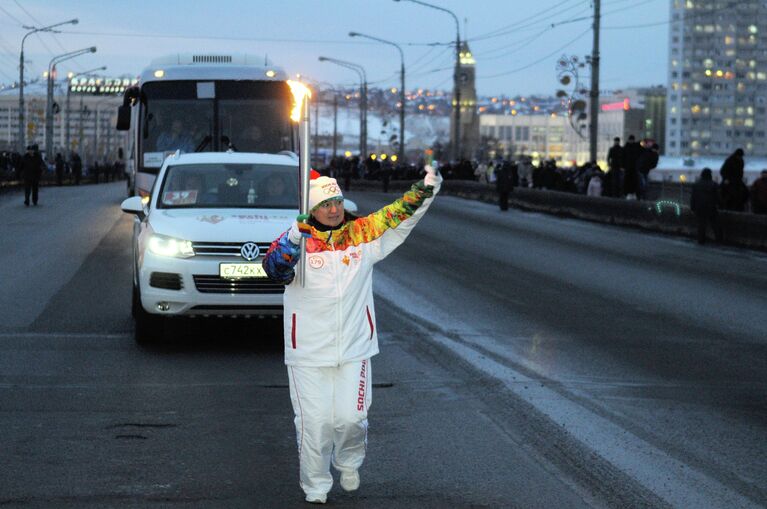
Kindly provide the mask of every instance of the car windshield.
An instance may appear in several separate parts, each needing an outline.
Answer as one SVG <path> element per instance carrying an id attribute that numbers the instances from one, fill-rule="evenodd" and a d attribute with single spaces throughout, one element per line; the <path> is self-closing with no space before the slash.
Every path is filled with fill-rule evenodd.
<path id="1" fill-rule="evenodd" d="M 169 166 L 164 177 L 157 203 L 158 208 L 281 208 L 298 209 L 299 204 L 298 173 L 298 166 L 254 164 L 219 164 L 188 164 Z"/>

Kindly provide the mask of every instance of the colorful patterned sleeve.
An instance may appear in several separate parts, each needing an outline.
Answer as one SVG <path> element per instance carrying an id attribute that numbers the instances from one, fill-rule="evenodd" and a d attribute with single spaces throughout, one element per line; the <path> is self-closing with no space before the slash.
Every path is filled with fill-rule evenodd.
<path id="1" fill-rule="evenodd" d="M 280 284 L 287 285 L 291 283 L 295 276 L 294 268 L 300 258 L 300 247 L 289 241 L 287 231 L 272 243 L 262 261 L 262 265 L 269 278 L 273 281 Z"/>
<path id="2" fill-rule="evenodd" d="M 434 195 L 434 189 L 430 186 L 425 186 L 423 181 L 419 181 L 411 186 L 410 190 L 405 193 L 401 198 L 373 213 L 365 217 L 355 220 L 349 231 L 353 243 L 357 244 L 370 242 L 382 236 L 387 230 L 396 228 L 404 221 L 413 216 L 418 209 L 426 200 Z"/>

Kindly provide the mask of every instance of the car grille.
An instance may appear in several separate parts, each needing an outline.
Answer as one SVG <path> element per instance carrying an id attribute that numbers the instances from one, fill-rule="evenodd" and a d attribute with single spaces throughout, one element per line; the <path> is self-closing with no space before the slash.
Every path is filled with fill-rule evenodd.
<path id="1" fill-rule="evenodd" d="M 279 294 L 284 293 L 284 285 L 277 284 L 266 278 L 252 278 L 235 280 L 231 279 L 225 279 L 215 275 L 194 275 L 193 277 L 197 290 L 202 293 L 255 294 Z"/>
<path id="2" fill-rule="evenodd" d="M 172 290 L 181 290 L 183 287 L 183 282 L 180 274 L 159 272 L 151 272 L 149 283 L 151 287 Z"/>
<path id="3" fill-rule="evenodd" d="M 242 246 L 245 242 L 192 242 L 193 249 L 196 256 L 204 256 L 241 257 L 240 251 Z M 262 258 L 272 244 L 268 242 L 257 242 L 260 252 L 259 258 Z"/>

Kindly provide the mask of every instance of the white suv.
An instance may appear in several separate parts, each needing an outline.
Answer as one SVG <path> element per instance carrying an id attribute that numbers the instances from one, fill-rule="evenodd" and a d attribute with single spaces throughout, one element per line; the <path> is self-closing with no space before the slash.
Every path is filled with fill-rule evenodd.
<path id="1" fill-rule="evenodd" d="M 298 177 L 298 159 L 293 153 L 263 154 L 227 152 L 215 153 L 176 154 L 166 159 L 155 182 L 150 198 L 130 197 L 122 203 L 122 210 L 135 215 L 133 242 L 134 260 L 133 307 L 136 341 L 149 342 L 162 338 L 165 318 L 170 316 L 277 315 L 282 313 L 283 286 L 269 281 L 261 266 L 261 261 L 271 242 L 289 227 L 298 213 L 299 192 Z"/>

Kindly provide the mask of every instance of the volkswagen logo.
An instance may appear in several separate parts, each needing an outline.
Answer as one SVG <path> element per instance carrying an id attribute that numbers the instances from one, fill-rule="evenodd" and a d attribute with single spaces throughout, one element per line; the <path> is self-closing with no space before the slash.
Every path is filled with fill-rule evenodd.
<path id="1" fill-rule="evenodd" d="M 257 244 L 253 242 L 248 242 L 243 244 L 240 251 L 242 257 L 247 261 L 251 261 L 257 258 L 260 254 L 260 250 Z"/>

